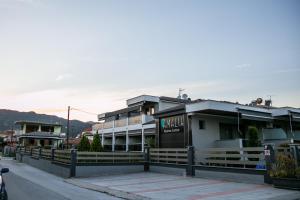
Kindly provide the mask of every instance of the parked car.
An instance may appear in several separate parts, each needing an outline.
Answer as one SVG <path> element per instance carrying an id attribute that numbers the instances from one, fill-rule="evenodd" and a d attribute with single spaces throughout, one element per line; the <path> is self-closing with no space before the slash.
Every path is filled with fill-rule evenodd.
<path id="1" fill-rule="evenodd" d="M 1 184 L 0 193 L 0 200 L 7 200 L 8 196 L 7 198 L 7 193 L 5 188 L 5 184 L 3 179 L 2 174 L 5 173 L 9 172 L 9 169 L 7 168 L 2 168 L 0 174 L 0 186 Z"/>

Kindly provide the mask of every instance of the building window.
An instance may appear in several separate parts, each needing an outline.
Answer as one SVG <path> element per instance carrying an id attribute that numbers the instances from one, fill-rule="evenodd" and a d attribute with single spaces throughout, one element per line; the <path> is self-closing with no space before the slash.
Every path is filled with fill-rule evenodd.
<path id="1" fill-rule="evenodd" d="M 205 121 L 201 120 L 199 120 L 199 129 L 205 129 Z"/>
<path id="2" fill-rule="evenodd" d="M 238 129 L 237 130 L 237 125 L 233 124 L 229 124 L 221 123 L 219 124 L 220 132 L 220 139 L 222 140 L 226 140 L 239 138 Z"/>

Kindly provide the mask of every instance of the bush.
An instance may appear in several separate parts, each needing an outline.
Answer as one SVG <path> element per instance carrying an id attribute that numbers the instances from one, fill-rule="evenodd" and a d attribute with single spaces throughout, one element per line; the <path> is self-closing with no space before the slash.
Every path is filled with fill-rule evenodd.
<path id="1" fill-rule="evenodd" d="M 149 146 L 147 147 L 154 148 L 155 146 L 155 138 L 153 137 L 149 137 L 147 139 L 146 137 L 145 143 Z"/>
<path id="2" fill-rule="evenodd" d="M 90 144 L 90 143 L 87 137 L 83 135 L 83 137 L 82 137 L 78 146 L 78 151 L 90 151 L 90 147 L 91 149 Z"/>
<path id="3" fill-rule="evenodd" d="M 296 178 L 300 179 L 300 167 L 299 167 L 295 169 L 295 174 Z"/>
<path id="4" fill-rule="evenodd" d="M 247 133 L 248 137 L 248 139 L 247 146 L 250 147 L 256 147 L 260 146 L 260 143 L 258 139 L 258 131 L 256 127 L 250 126 L 248 129 Z"/>
<path id="5" fill-rule="evenodd" d="M 98 133 L 96 133 L 93 137 L 93 141 L 91 145 L 91 151 L 94 152 L 99 152 L 103 151 L 103 149 L 101 143 L 100 137 Z"/>
<path id="6" fill-rule="evenodd" d="M 284 178 L 291 178 L 295 177 L 295 161 L 290 155 L 286 155 L 282 153 L 279 153 L 277 157 L 276 155 L 276 160 L 274 164 L 272 166 L 272 170 L 271 168 L 270 175 L 271 177 Z"/>

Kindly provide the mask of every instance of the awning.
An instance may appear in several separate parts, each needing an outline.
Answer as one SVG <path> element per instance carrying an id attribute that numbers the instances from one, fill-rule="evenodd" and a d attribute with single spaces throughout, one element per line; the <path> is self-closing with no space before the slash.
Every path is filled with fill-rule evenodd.
<path id="1" fill-rule="evenodd" d="M 292 117 L 292 121 L 300 122 L 300 113 L 290 112 Z"/>
<path id="2" fill-rule="evenodd" d="M 238 111 L 241 115 L 241 119 L 251 120 L 262 121 L 272 121 L 273 119 L 272 115 L 271 114 L 271 113 L 255 111 L 252 110 L 238 109 Z"/>

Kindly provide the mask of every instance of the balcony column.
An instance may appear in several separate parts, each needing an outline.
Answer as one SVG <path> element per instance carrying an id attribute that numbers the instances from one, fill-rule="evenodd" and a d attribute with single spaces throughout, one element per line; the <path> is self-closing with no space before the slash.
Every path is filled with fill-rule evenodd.
<path id="1" fill-rule="evenodd" d="M 38 132 L 41 132 L 41 125 L 39 125 L 38 130 Z"/>
<path id="2" fill-rule="evenodd" d="M 113 126 L 112 139 L 112 151 L 115 151 L 115 129 L 114 131 L 115 125 L 115 120 L 113 120 Z"/>
<path id="3" fill-rule="evenodd" d="M 129 119 L 127 116 L 126 121 L 126 152 L 130 151 L 129 150 L 129 142 L 128 129 Z"/>
<path id="4" fill-rule="evenodd" d="M 104 134 L 102 130 L 102 134 L 101 138 L 102 136 L 101 143 L 102 147 L 104 147 Z"/>
<path id="5" fill-rule="evenodd" d="M 142 152 L 144 152 L 144 145 L 145 141 L 144 132 L 144 128 L 142 124 Z"/>

